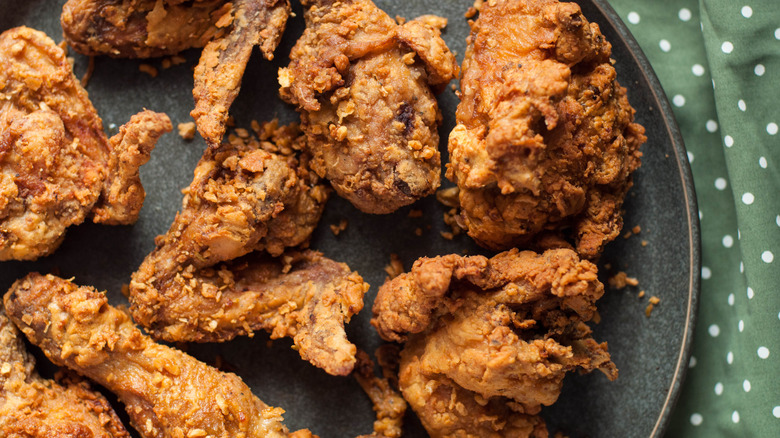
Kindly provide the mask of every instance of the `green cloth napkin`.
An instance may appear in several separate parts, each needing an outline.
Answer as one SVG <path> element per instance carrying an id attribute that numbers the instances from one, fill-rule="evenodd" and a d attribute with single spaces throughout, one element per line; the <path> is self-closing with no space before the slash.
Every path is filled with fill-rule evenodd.
<path id="1" fill-rule="evenodd" d="M 609 0 L 647 55 L 673 107 L 687 148 L 694 179 L 700 211 L 702 239 L 702 286 L 698 321 L 688 373 L 667 437 L 780 437 L 780 255 L 780 59 L 780 0 Z M 651 138 L 644 147 L 653 147 Z"/>

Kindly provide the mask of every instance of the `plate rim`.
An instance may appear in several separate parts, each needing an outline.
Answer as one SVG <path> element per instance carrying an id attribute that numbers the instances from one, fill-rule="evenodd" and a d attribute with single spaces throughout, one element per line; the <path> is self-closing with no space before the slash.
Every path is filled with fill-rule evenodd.
<path id="1" fill-rule="evenodd" d="M 675 367 L 671 382 L 659 415 L 651 432 L 650 438 L 662 438 L 670 424 L 672 411 L 679 400 L 683 383 L 687 374 L 688 365 L 692 351 L 692 341 L 697 320 L 700 295 L 701 249 L 701 238 L 697 199 L 690 164 L 687 159 L 687 150 L 666 94 L 648 59 L 632 34 L 618 14 L 606 0 L 588 0 L 599 10 L 608 24 L 612 26 L 627 46 L 635 64 L 640 67 L 640 75 L 648 82 L 654 103 L 659 107 L 668 136 L 672 141 L 672 147 L 684 194 L 688 235 L 688 258 L 690 269 L 688 281 L 688 292 L 685 324 Z"/>

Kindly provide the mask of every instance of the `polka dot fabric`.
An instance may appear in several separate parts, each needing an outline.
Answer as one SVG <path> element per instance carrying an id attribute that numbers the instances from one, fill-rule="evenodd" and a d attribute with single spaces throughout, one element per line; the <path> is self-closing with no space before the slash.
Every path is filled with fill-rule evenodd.
<path id="1" fill-rule="evenodd" d="M 775 0 L 609 0 L 646 53 L 670 100 L 685 141 L 697 191 L 702 235 L 702 293 L 691 361 L 680 398 L 667 437 L 780 437 L 780 257 L 780 193 L 780 91 L 780 8 Z M 652 147 L 652 133 L 648 133 L 647 147 Z"/>

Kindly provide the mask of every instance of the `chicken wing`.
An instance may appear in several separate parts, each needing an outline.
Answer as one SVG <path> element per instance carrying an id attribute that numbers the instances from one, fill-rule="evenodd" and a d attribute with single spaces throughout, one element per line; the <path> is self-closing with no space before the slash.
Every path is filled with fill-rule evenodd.
<path id="1" fill-rule="evenodd" d="M 269 61 L 282 36 L 290 10 L 289 0 L 197 0 L 193 1 L 171 0 L 69 0 L 63 8 L 61 20 L 66 40 L 78 52 L 87 55 L 107 55 L 120 58 L 144 58 L 175 54 L 185 49 L 205 47 L 194 73 L 195 86 L 193 92 L 195 107 L 191 114 L 196 121 L 198 130 L 210 146 L 217 147 L 221 142 L 229 115 L 228 110 L 239 91 L 242 78 L 253 47 L 258 46 Z"/>
<path id="2" fill-rule="evenodd" d="M 631 173 L 640 166 L 640 146 L 645 140 L 644 129 L 633 121 L 635 111 L 628 102 L 625 89 L 618 84 L 610 56 L 611 48 L 595 23 L 589 23 L 575 3 L 559 3 L 555 0 L 498 0 L 483 3 L 478 20 L 473 24 L 463 65 L 460 102 L 457 112 L 457 125 L 450 135 L 447 177 L 459 186 L 460 223 L 477 242 L 489 249 L 500 250 L 522 245 L 534 245 L 536 239 L 552 240 L 544 235 L 557 235 L 571 240 L 581 256 L 596 260 L 606 244 L 618 235 L 622 226 L 621 208 L 625 194 L 632 184 Z"/>
<path id="3" fill-rule="evenodd" d="M 113 224 L 128 224 L 136 221 L 144 196 L 138 177 L 138 166 L 146 162 L 158 138 L 173 127 L 165 114 L 146 111 L 135 116 L 110 140 L 106 138 L 101 121 L 84 90 L 75 78 L 63 51 L 43 33 L 29 28 L 21 27 L 9 30 L 0 35 L 0 62 L 4 66 L 0 71 L 0 128 L 0 260 L 17 259 L 35 259 L 53 252 L 60 244 L 68 226 L 82 223 L 91 211 L 95 214 L 92 221 Z M 128 190 L 121 196 L 116 189 Z"/>
<path id="4" fill-rule="evenodd" d="M 297 106 L 313 157 L 313 167 L 320 176 L 328 178 L 338 193 L 366 213 L 388 213 L 434 192 L 440 183 L 440 159 L 437 128 L 441 121 L 441 115 L 431 87 L 442 87 L 457 75 L 458 68 L 454 57 L 440 37 L 440 29 L 447 25 L 444 18 L 427 16 L 399 25 L 369 0 L 303 0 L 307 27 L 290 54 L 290 66 L 279 70 L 280 93 L 283 99 Z"/>
<path id="5" fill-rule="evenodd" d="M 346 375 L 354 368 L 356 347 L 347 340 L 343 325 L 363 307 L 362 298 L 369 286 L 344 264 L 332 261 L 313 251 L 293 252 L 284 249 L 305 244 L 318 222 L 327 199 L 327 190 L 307 168 L 307 154 L 295 155 L 305 139 L 295 125 L 276 129 L 275 123 L 263 128 L 260 143 L 236 142 L 207 150 L 195 171 L 195 179 L 186 191 L 183 207 L 167 234 L 158 238 L 157 247 L 145 260 L 133 276 L 130 286 L 131 311 L 138 322 L 149 329 L 155 337 L 169 341 L 225 341 L 239 335 L 252 335 L 254 330 L 269 330 L 274 338 L 292 336 L 302 357 L 332 374 Z"/>
<path id="6" fill-rule="evenodd" d="M 271 60 L 275 49 L 281 39 L 290 11 L 290 6 L 288 0 L 233 0 L 233 27 L 227 35 L 213 40 L 206 45 L 194 73 L 195 85 L 193 92 L 195 107 L 191 114 L 195 120 L 198 130 L 210 146 L 217 147 L 222 141 L 229 115 L 228 110 L 238 94 L 247 63 L 254 47 L 258 44 L 266 59 Z"/>
<path id="7" fill-rule="evenodd" d="M 7 317 L 0 303 L 0 436 L 11 438 L 55 438 L 78 437 L 109 438 L 129 438 L 130 436 L 106 399 L 98 392 L 93 390 L 87 382 L 75 376 L 71 376 L 54 381 L 40 377 L 34 369 L 36 361 L 27 352 L 19 332 Z"/>
<path id="8" fill-rule="evenodd" d="M 32 343 L 39 346 L 50 360 L 88 377 L 115 393 L 125 405 L 133 425 L 143 438 L 184 437 L 288 437 L 288 430 L 282 423 L 282 409 L 270 407 L 257 398 L 237 375 L 221 372 L 180 351 L 154 342 L 134 326 L 127 314 L 109 305 L 105 295 L 87 287 L 79 287 L 69 281 L 53 276 L 34 273 L 14 283 L 4 299 L 8 315 Z"/>
<path id="9" fill-rule="evenodd" d="M 543 254 L 513 249 L 488 259 L 481 256 L 466 257 L 452 255 L 417 260 L 410 273 L 395 277 L 380 288 L 375 302 L 372 323 L 385 340 L 407 341 L 401 356 L 399 383 L 403 394 L 432 436 L 546 436 L 543 421 L 535 416 L 543 406 L 554 403 L 560 393 L 565 373 L 575 370 L 586 373 L 598 368 L 611 380 L 617 379 L 617 369 L 611 361 L 606 345 L 594 342 L 586 323 L 596 314 L 595 303 L 604 293 L 603 285 L 597 279 L 596 266 L 567 249 L 549 250 Z"/>
<path id="10" fill-rule="evenodd" d="M 186 49 L 203 47 L 211 40 L 222 36 L 228 31 L 232 16 L 233 4 L 226 0 L 201 0 L 186 2 L 167 0 L 68 0 L 62 9 L 61 22 L 65 39 L 77 52 L 86 55 L 106 55 L 119 58 L 145 58 L 176 54 Z"/>
<path id="11" fill-rule="evenodd" d="M 398 351 L 390 344 L 385 344 L 376 351 L 384 375 L 380 378 L 374 372 L 374 363 L 364 351 L 359 351 L 357 356 L 358 362 L 353 375 L 361 387 L 371 400 L 376 414 L 376 420 L 374 424 L 374 430 L 372 434 L 359 436 L 358 438 L 400 438 L 403 433 L 402 425 L 404 415 L 407 409 L 407 403 L 399 393 L 397 387 Z"/>

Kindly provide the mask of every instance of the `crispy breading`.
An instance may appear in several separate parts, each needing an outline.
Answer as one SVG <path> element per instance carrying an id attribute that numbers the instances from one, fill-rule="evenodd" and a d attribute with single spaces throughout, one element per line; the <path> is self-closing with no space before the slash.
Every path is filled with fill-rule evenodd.
<path id="1" fill-rule="evenodd" d="M 290 11 L 289 0 L 197 0 L 191 1 L 169 0 L 69 0 L 63 8 L 61 20 L 66 40 L 77 52 L 88 55 L 105 55 L 121 58 L 144 58 L 172 55 L 189 48 L 204 48 L 194 74 L 195 85 L 193 92 L 195 107 L 191 113 L 196 122 L 198 130 L 210 146 L 218 147 L 225 132 L 231 104 L 238 94 L 245 69 L 254 47 L 258 46 L 266 58 L 271 60 L 275 49 L 280 42 Z"/>
<path id="2" fill-rule="evenodd" d="M 212 40 L 206 45 L 194 73 L 195 86 L 193 92 L 195 106 L 190 115 L 195 119 L 198 130 L 210 146 L 216 147 L 221 143 L 229 116 L 229 108 L 238 94 L 247 63 L 255 46 L 259 46 L 266 59 L 271 60 L 275 49 L 281 39 L 290 11 L 290 6 L 288 0 L 234 0 L 232 26 L 230 32 L 223 36 Z"/>
<path id="3" fill-rule="evenodd" d="M 138 166 L 146 162 L 159 136 L 172 129 L 166 114 L 145 111 L 137 115 L 110 140 L 105 136 L 101 120 L 83 88 L 75 77 L 62 49 L 43 33 L 26 27 L 19 27 L 0 34 L 0 85 L 0 225 L 0 260 L 17 259 L 34 259 L 52 253 L 61 243 L 67 226 L 81 224 L 91 212 L 95 212 L 94 221 L 115 224 L 129 224 L 136 220 L 144 195 L 138 176 Z M 116 189 L 127 189 L 128 193 L 118 194 Z"/>
<path id="4" fill-rule="evenodd" d="M 242 437 L 251 438 L 288 436 L 288 432 L 282 421 L 282 409 L 268 406 L 254 395 L 237 375 L 220 371 L 178 350 L 156 343 L 136 328 L 127 314 L 109 305 L 105 296 L 90 287 L 81 287 L 55 276 L 33 273 L 15 283 L 4 298 L 8 315 L 34 345 L 39 346 L 50 360 L 88 377 L 115 393 L 125 405 L 133 425 L 143 438 L 210 436 L 224 438 Z"/>
<path id="5" fill-rule="evenodd" d="M 34 370 L 35 360 L 26 350 L 20 333 L 7 317 L 0 303 L 0 436 L 11 438 L 60 438 L 81 437 L 104 438 L 129 438 L 130 436 L 106 399 L 84 380 L 74 375 L 66 376 L 55 381 L 43 378 Z"/>
<path id="6" fill-rule="evenodd" d="M 435 191 L 440 182 L 440 159 L 437 128 L 441 121 L 441 115 L 431 87 L 442 87 L 458 74 L 456 60 L 440 36 L 440 29 L 446 25 L 446 19 L 427 15 L 399 25 L 369 0 L 309 0 L 304 2 L 307 28 L 290 53 L 290 66 L 279 70 L 280 94 L 283 99 L 297 106 L 313 157 L 312 166 L 319 175 L 330 180 L 336 191 L 366 213 L 389 213 Z"/>
<path id="7" fill-rule="evenodd" d="M 361 350 L 357 355 L 358 362 L 355 371 L 354 376 L 361 387 L 371 400 L 376 416 L 373 434 L 363 435 L 357 438 L 400 438 L 403 433 L 403 418 L 407 408 L 407 403 L 397 389 L 397 350 L 394 354 L 393 369 L 389 369 L 388 363 L 382 363 L 380 356 L 380 366 L 382 367 L 384 376 L 380 377 L 375 374 L 374 369 L 375 364 L 365 352 Z M 376 354 L 389 350 L 380 348 Z M 390 347 L 387 343 L 384 347 Z"/>
<path id="8" fill-rule="evenodd" d="M 211 342 L 228 340 L 238 335 L 252 335 L 254 330 L 268 330 L 273 338 L 292 337 L 302 357 L 332 374 L 347 375 L 354 368 L 356 347 L 346 339 L 344 326 L 363 306 L 363 297 L 369 286 L 345 264 L 332 261 L 313 251 L 298 252 L 286 248 L 305 245 L 318 223 L 328 196 L 328 190 L 307 167 L 307 153 L 299 154 L 304 138 L 295 125 L 280 128 L 273 122 L 258 128 L 261 140 L 246 141 L 239 137 L 219 148 L 208 148 L 196 169 L 194 180 L 186 191 L 182 209 L 166 235 L 157 238 L 157 247 L 144 261 L 132 278 L 130 289 L 131 312 L 139 323 L 150 330 L 153 336 L 169 341 Z"/>
<path id="9" fill-rule="evenodd" d="M 542 254 L 514 249 L 488 259 L 482 256 L 463 257 L 455 254 L 417 260 L 411 271 L 385 283 L 380 289 L 374 304 L 372 323 L 385 340 L 407 341 L 401 356 L 399 384 L 406 399 L 418 415 L 431 436 L 547 436 L 543 421 L 537 417 L 542 405 L 550 405 L 558 399 L 565 374 L 575 370 L 585 373 L 599 368 L 611 380 L 617 379 L 617 369 L 611 361 L 606 345 L 594 342 L 587 324 L 596 313 L 595 303 L 604 293 L 603 285 L 597 280 L 596 266 L 567 249 L 549 250 Z"/>
<path id="10" fill-rule="evenodd" d="M 479 244 L 495 251 L 524 245 L 544 248 L 534 242 L 548 234 L 561 234 L 574 243 L 579 254 L 589 259 L 597 259 L 606 244 L 619 235 L 622 225 L 621 208 L 625 194 L 631 185 L 631 173 L 640 166 L 640 145 L 645 141 L 644 128 L 633 122 L 635 112 L 628 102 L 625 89 L 618 84 L 610 56 L 611 48 L 595 23 L 589 23 L 575 3 L 559 3 L 555 0 L 496 0 L 482 4 L 479 19 L 473 23 L 462 68 L 461 99 L 457 112 L 457 125 L 450 134 L 447 177 L 458 184 L 462 225 Z"/>
<path id="11" fill-rule="evenodd" d="M 188 2 L 165 0 L 69 0 L 63 7 L 61 22 L 65 39 L 77 52 L 87 55 L 105 55 L 121 58 L 146 58 L 177 54 L 185 49 L 204 47 L 208 42 L 225 34 L 228 30 L 232 17 L 233 3 L 225 0 L 204 0 Z"/>

